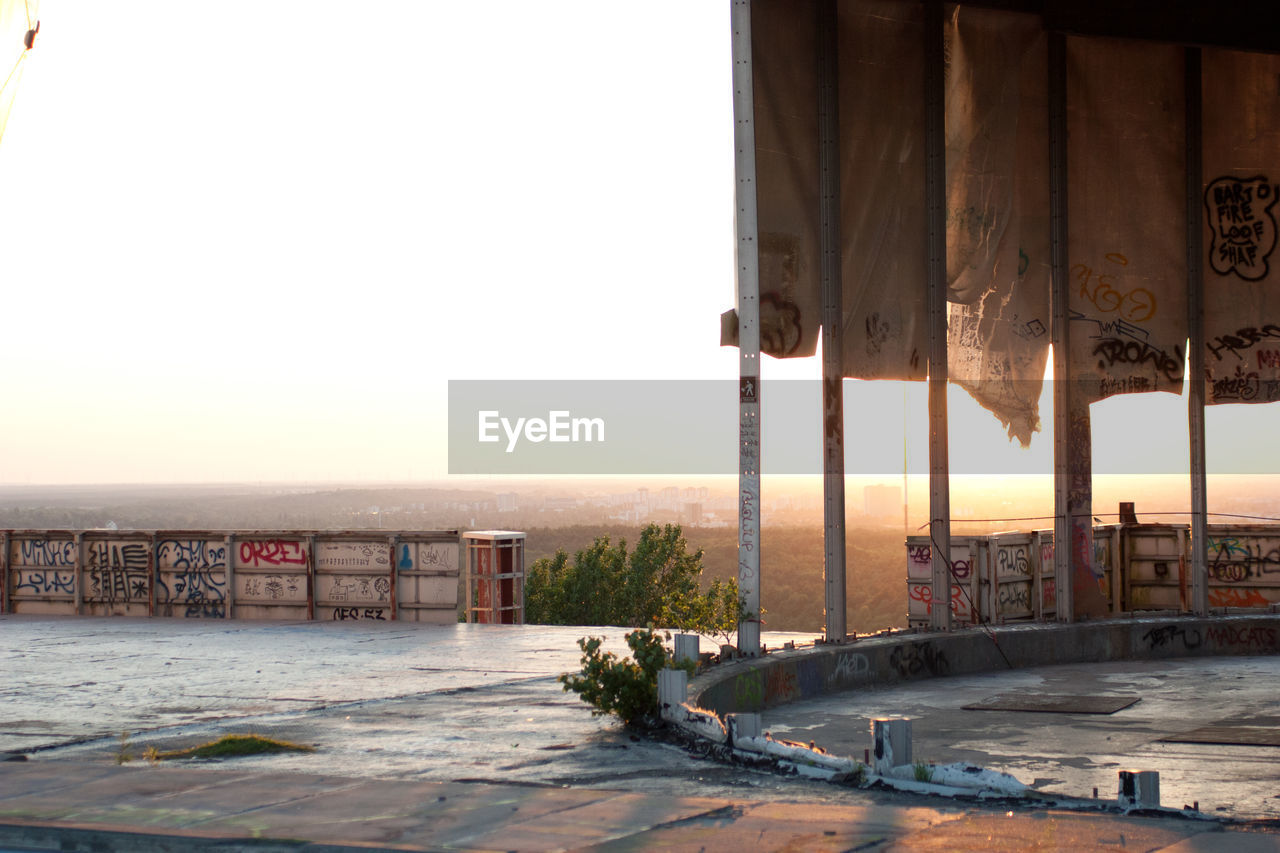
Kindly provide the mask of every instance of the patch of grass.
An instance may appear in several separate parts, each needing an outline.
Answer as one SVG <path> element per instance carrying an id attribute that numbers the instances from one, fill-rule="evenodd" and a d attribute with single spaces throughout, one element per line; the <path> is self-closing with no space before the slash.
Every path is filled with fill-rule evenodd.
<path id="1" fill-rule="evenodd" d="M 133 745 L 130 739 L 130 735 L 128 731 L 122 731 L 118 738 L 118 749 L 115 758 L 116 764 L 121 765 L 130 761 L 133 759 L 132 747 Z"/>
<path id="2" fill-rule="evenodd" d="M 152 760 L 168 760 L 188 758 L 214 759 L 287 752 L 315 752 L 314 747 L 250 734 L 251 735 L 227 735 L 215 741 L 186 749 L 162 752 L 150 752 L 147 757 Z"/>
<path id="3" fill-rule="evenodd" d="M 927 783 L 932 781 L 933 771 L 932 766 L 925 762 L 915 762 L 913 770 L 916 782 L 922 782 Z"/>

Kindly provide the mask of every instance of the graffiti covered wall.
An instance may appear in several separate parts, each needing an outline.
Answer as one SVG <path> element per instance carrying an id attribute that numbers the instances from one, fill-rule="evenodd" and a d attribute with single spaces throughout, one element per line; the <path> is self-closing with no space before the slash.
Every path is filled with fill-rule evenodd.
<path id="1" fill-rule="evenodd" d="M 9 613 L 351 621 L 396 619 L 446 624 L 456 622 L 459 597 L 459 531 L 74 531 L 0 530 L 0 570 L 3 576 L 0 610 Z"/>

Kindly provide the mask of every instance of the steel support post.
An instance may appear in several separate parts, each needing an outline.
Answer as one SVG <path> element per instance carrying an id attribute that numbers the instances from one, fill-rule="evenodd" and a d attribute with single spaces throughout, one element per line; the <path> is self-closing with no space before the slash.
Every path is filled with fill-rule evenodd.
<path id="1" fill-rule="evenodd" d="M 821 278 L 823 361 L 824 508 L 825 633 L 828 642 L 842 642 L 847 636 L 846 612 L 845 492 L 842 335 L 843 331 L 840 206 L 838 67 L 837 11 L 836 0 L 823 0 L 818 14 L 818 127 L 819 141 Z"/>
<path id="2" fill-rule="evenodd" d="M 751 0 L 732 0 L 731 9 L 734 104 L 736 259 L 739 331 L 739 505 L 738 584 L 748 615 L 738 626 L 738 646 L 740 653 L 751 658 L 760 654 L 760 360 L 758 232 L 752 65 Z"/>
<path id="3" fill-rule="evenodd" d="M 86 564 L 85 543 L 82 532 L 74 532 L 73 537 L 73 544 L 75 556 L 74 573 L 74 599 L 75 615 L 79 616 L 83 615 L 84 601 L 84 589 L 86 581 Z"/>
<path id="4" fill-rule="evenodd" d="M 1200 616 L 1208 613 L 1207 527 L 1207 487 L 1205 441 L 1205 403 L 1203 267 L 1203 237 L 1201 195 L 1203 191 L 1201 50 L 1188 47 L 1185 51 L 1186 193 L 1186 250 L 1189 348 L 1188 359 L 1188 420 L 1190 459 L 1191 514 L 1191 565 L 1192 571 L 1191 610 Z"/>
<path id="5" fill-rule="evenodd" d="M 1050 241 L 1053 371 L 1055 523 L 1054 530 L 1054 573 L 1056 593 L 1056 612 L 1058 621 L 1073 621 L 1074 603 L 1072 581 L 1072 525 L 1071 521 L 1072 471 L 1071 445 L 1072 427 L 1068 348 L 1069 344 L 1067 270 L 1066 50 L 1065 35 L 1050 32 L 1048 59 L 1050 194 Z"/>
<path id="6" fill-rule="evenodd" d="M 234 618 L 234 611 L 236 595 L 236 590 L 234 570 L 235 556 L 235 538 L 233 534 L 229 534 L 224 537 L 225 549 L 225 572 L 224 617 L 228 619 Z"/>
<path id="7" fill-rule="evenodd" d="M 932 586 L 931 628 L 948 631 L 952 626 L 951 602 L 949 480 L 947 407 L 947 331 L 945 193 L 944 11 L 940 0 L 929 0 L 924 5 L 925 173 L 927 292 L 929 343 L 928 387 L 930 482 L 930 522 Z"/>

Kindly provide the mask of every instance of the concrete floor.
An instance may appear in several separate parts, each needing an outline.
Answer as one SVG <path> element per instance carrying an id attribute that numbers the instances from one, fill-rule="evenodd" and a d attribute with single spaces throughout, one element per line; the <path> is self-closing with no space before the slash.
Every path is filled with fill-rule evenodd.
<path id="1" fill-rule="evenodd" d="M 0 660 L 7 678 L 0 687 L 0 750 L 29 752 L 38 761 L 112 762 L 122 747 L 119 734 L 129 732 L 127 750 L 139 758 L 148 746 L 169 749 L 199 743 L 229 732 L 256 732 L 317 745 L 316 754 L 236 759 L 235 769 L 421 780 L 548 784 L 684 796 L 711 796 L 818 803 L 876 803 L 897 795 L 850 789 L 714 764 L 667 745 L 636 738 L 610 719 L 593 717 L 575 695 L 563 693 L 554 676 L 578 666 L 577 637 L 605 633 L 611 648 L 625 652 L 621 629 L 348 623 L 292 623 L 0 616 Z M 1221 721 L 1271 727 L 1280 713 L 1280 657 L 1062 666 L 946 679 L 844 693 L 767 711 L 764 724 L 775 734 L 824 746 L 832 752 L 860 757 L 869 745 L 868 718 L 895 714 L 914 718 L 915 758 L 938 763 L 965 761 L 1008 772 L 1043 791 L 1115 799 L 1118 769 L 1159 769 L 1164 805 L 1177 807 L 1197 801 L 1207 815 L 1242 817 L 1280 817 L 1280 749 L 1160 743 L 1162 736 Z M 961 710 L 961 706 L 1001 695 L 1071 693 L 1140 696 L 1138 704 L 1109 716 Z M 765 643 L 776 646 L 788 637 L 765 635 Z"/>
<path id="2" fill-rule="evenodd" d="M 1245 727 L 1249 733 L 1280 740 L 1280 657 L 1208 657 L 1156 662 L 1138 661 L 1055 666 L 955 677 L 843 693 L 765 711 L 762 723 L 777 736 L 818 744 L 835 753 L 861 757 L 869 742 L 869 718 L 900 715 L 912 719 L 914 760 L 940 764 L 967 762 L 1009 773 L 1042 792 L 1090 798 L 1096 786 L 1101 797 L 1116 798 L 1119 769 L 1159 770 L 1163 806 L 1177 808 L 1198 802 L 1201 811 L 1213 815 L 1280 818 L 1280 746 L 1173 743 L 1160 740 L 1213 724 Z M 1138 697 L 1136 704 L 1110 714 L 1059 713 L 1001 710 L 966 710 L 963 706 L 1003 698 L 1044 697 L 1050 695 Z"/>
<path id="3" fill-rule="evenodd" d="M 189 620 L 9 616 L 0 617 L 0 670 L 8 676 L 0 685 L 0 751 L 28 752 L 33 759 L 112 762 L 122 749 L 120 733 L 128 732 L 127 752 L 140 759 L 149 746 L 163 751 L 202 743 L 228 733 L 256 733 L 317 745 L 317 753 L 236 759 L 237 769 L 446 781 L 460 780 L 549 784 L 662 792 L 686 797 L 779 792 L 811 802 L 837 802 L 849 793 L 820 783 L 719 765 L 695 757 L 674 746 L 635 737 L 611 718 L 595 716 L 575 694 L 564 692 L 555 677 L 579 667 L 578 637 L 606 635 L 606 648 L 625 656 L 624 628 L 459 625 L 435 626 L 389 623 L 267 623 Z M 765 642 L 779 644 L 790 635 L 766 635 Z"/>

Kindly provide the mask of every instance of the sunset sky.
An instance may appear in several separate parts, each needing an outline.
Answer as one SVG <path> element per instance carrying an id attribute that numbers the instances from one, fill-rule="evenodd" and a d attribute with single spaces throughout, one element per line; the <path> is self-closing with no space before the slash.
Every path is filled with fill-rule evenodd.
<path id="1" fill-rule="evenodd" d="M 0 234 L 4 234 L 3 439 L 0 443 L 0 483 L 420 480 L 445 476 L 445 387 L 448 379 L 731 379 L 737 374 L 737 352 L 718 347 L 718 313 L 733 306 L 733 171 L 728 2 L 346 3 L 277 0 L 248 4 L 43 0 L 40 33 L 0 147 Z M 1143 395 L 1095 406 L 1096 466 L 1186 467 L 1185 400 L 1169 395 Z M 953 452 L 1013 454 L 1033 473 L 1051 471 L 1050 443 L 1041 434 L 1028 452 L 1011 446 L 994 419 L 956 392 L 952 398 Z M 851 433 L 901 446 L 904 392 L 850 383 Z M 1268 406 L 1239 414 L 1211 413 L 1211 448 L 1254 447 L 1264 468 L 1279 470 L 1267 446 L 1277 420 Z M 925 454 L 924 394 L 917 385 L 906 400 L 913 453 Z M 816 378 L 818 361 L 767 362 L 765 378 Z"/>

